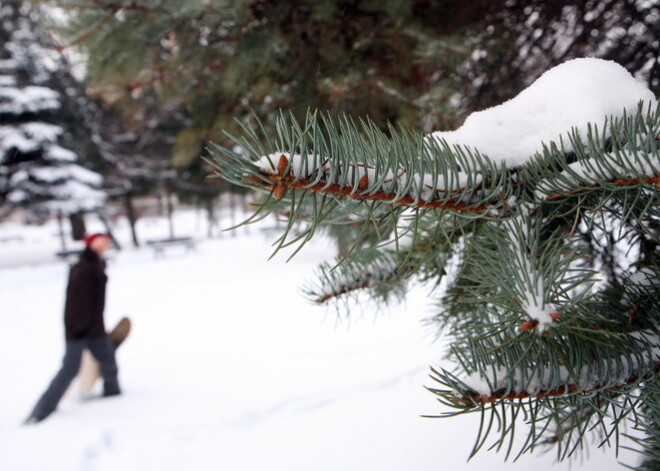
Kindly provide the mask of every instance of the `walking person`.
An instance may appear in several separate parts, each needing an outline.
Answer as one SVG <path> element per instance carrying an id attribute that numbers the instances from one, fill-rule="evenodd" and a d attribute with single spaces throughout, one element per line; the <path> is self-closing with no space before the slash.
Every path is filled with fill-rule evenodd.
<path id="1" fill-rule="evenodd" d="M 111 245 L 111 238 L 106 234 L 97 233 L 84 237 L 85 248 L 76 264 L 71 267 L 67 286 L 64 319 L 65 326 L 66 348 L 61 368 L 35 406 L 25 423 L 34 423 L 42 421 L 53 412 L 72 381 L 76 376 L 80 367 L 83 350 L 87 348 L 100 364 L 101 372 L 104 382 L 103 396 L 111 396 L 120 394 L 118 374 L 114 348 L 106 333 L 104 321 L 104 312 L 107 277 L 105 273 L 105 261 L 103 256 Z"/>

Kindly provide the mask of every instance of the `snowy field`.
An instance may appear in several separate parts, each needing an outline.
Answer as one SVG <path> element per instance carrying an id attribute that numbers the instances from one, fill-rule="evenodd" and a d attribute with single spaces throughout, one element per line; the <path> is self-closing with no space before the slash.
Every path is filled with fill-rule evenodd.
<path id="1" fill-rule="evenodd" d="M 431 386 L 428 365 L 437 365 L 445 348 L 421 322 L 432 313 L 421 290 L 412 292 L 406 305 L 394 305 L 378 315 L 363 313 L 339 322 L 333 313 L 307 303 L 298 290 L 318 262 L 334 257 L 333 243 L 321 240 L 308 246 L 288 264 L 284 253 L 267 262 L 273 237 L 256 228 L 208 240 L 202 216 L 192 211 L 180 213 L 176 221 L 177 235 L 191 235 L 200 239 L 194 253 L 175 246 L 159 258 L 148 248 L 115 251 L 110 262 L 106 319 L 109 326 L 126 314 L 134 321 L 132 334 L 118 352 L 122 397 L 83 401 L 70 395 L 47 421 L 30 427 L 20 425 L 57 369 L 63 353 L 62 312 L 67 265 L 52 256 L 59 247 L 56 225 L 29 228 L 0 224 L 0 312 L 0 371 L 3 377 L 0 407 L 0 471 L 96 471 L 265 470 L 308 471 L 547 470 L 597 470 L 622 469 L 613 453 L 592 449 L 588 461 L 556 464 L 552 454 L 523 458 L 515 463 L 504 463 L 502 454 L 484 452 L 466 464 L 478 423 L 478 416 L 439 420 L 419 417 L 444 410 L 422 386 Z M 142 219 L 139 229 L 142 239 L 168 236 L 165 220 Z M 118 224 L 116 232 L 124 246 L 129 247 L 127 227 Z M 633 465 L 636 457 L 624 453 L 618 458 Z"/>

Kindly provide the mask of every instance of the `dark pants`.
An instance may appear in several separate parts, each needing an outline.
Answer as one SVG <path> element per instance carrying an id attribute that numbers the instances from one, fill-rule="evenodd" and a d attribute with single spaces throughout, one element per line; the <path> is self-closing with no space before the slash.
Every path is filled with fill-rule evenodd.
<path id="1" fill-rule="evenodd" d="M 55 410 L 59 402 L 71 383 L 78 373 L 80 367 L 83 350 L 87 347 L 100 365 L 101 372 L 104 382 L 104 396 L 120 394 L 118 379 L 118 370 L 116 362 L 114 348 L 108 337 L 98 337 L 94 338 L 87 338 L 66 342 L 66 349 L 61 368 L 52 381 L 48 388 L 36 404 L 30 417 L 37 421 L 43 420 Z"/>

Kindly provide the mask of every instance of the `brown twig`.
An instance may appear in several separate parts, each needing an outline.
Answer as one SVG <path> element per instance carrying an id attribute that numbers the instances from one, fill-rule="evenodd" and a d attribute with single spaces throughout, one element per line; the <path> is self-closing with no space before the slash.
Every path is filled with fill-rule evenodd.
<path id="1" fill-rule="evenodd" d="M 643 183 L 656 185 L 660 190 L 660 176 L 652 176 L 654 177 L 642 178 L 637 178 L 629 180 L 618 178 L 610 181 L 607 183 L 612 183 L 622 187 L 639 185 Z M 547 201 L 552 201 L 571 196 L 584 193 L 589 189 L 597 188 L 600 185 L 595 183 L 579 189 L 571 190 L 563 194 L 558 194 L 552 195 L 547 198 Z"/>

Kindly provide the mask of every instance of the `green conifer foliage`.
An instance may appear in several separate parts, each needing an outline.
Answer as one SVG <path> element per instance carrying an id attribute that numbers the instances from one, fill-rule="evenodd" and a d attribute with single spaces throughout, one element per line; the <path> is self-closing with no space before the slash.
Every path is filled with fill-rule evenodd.
<path id="1" fill-rule="evenodd" d="M 660 269 L 657 264 L 660 212 L 660 109 L 649 90 L 644 92 L 651 102 L 581 129 L 573 128 L 526 157 L 493 159 L 471 146 L 449 143 L 449 134 L 437 139 L 393 127 L 384 132 L 368 119 L 335 118 L 313 111 L 301 122 L 293 115 L 281 114 L 275 135 L 246 126 L 231 148 L 214 146 L 211 160 L 219 176 L 236 184 L 267 191 L 270 197 L 251 220 L 257 220 L 273 211 L 288 215 L 289 223 L 277 246 L 302 245 L 327 225 L 357 224 L 377 242 L 364 245 L 359 236 L 352 250 L 333 263 L 322 265 L 303 291 L 317 304 L 337 302 L 338 311 L 350 315 L 355 303 L 340 303 L 363 292 L 382 304 L 390 294 L 404 296 L 409 283 L 431 282 L 430 297 L 438 302 L 432 323 L 452 340 L 448 356 L 456 362 L 455 370 L 433 368 L 429 389 L 443 405 L 437 415 L 450 416 L 477 412 L 482 418 L 472 454 L 490 446 L 513 458 L 546 446 L 554 446 L 560 460 L 571 456 L 588 445 L 594 433 L 601 444 L 616 446 L 625 421 L 648 435 L 638 441 L 649 470 L 659 466 L 658 377 L 660 370 Z M 604 61 L 582 59 L 561 67 L 565 70 L 575 64 L 597 65 Z M 620 73 L 620 67 L 607 62 L 605 70 Z M 571 84 L 582 78 L 577 75 L 568 77 Z"/>
<path id="2" fill-rule="evenodd" d="M 277 109 L 286 108 L 302 119 L 310 106 L 336 114 L 368 115 L 383 127 L 387 122 L 432 130 L 455 124 L 447 108 L 460 80 L 455 67 L 471 55 L 465 40 L 476 28 L 474 14 L 461 14 L 465 10 L 475 10 L 452 1 L 442 5 L 428 2 L 301 0 L 289 2 L 269 1 L 190 0 L 90 1 L 54 0 L 47 3 L 63 11 L 65 20 L 56 26 L 62 35 L 62 47 L 80 49 L 86 56 L 91 89 L 108 103 L 132 108 L 153 90 L 161 100 L 182 103 L 188 111 L 189 121 L 178 135 L 174 159 L 181 166 L 200 156 L 199 150 L 221 129 L 239 131 L 235 120 L 251 122 L 253 111 L 271 130 Z"/>
<path id="3" fill-rule="evenodd" d="M 108 104 L 120 105 L 126 116 L 147 114 L 155 95 L 162 101 L 164 110 L 183 104 L 189 117 L 180 123 L 172 158 L 177 167 L 186 167 L 221 129 L 238 132 L 237 120 L 254 126 L 254 112 L 271 131 L 277 110 L 288 109 L 300 120 L 309 108 L 370 118 L 384 129 L 388 123 L 429 131 L 456 127 L 470 112 L 505 101 L 547 69 L 572 57 L 591 56 L 615 60 L 642 78 L 657 92 L 660 46 L 657 41 L 658 1 L 626 0 L 599 1 L 433 0 L 398 1 L 348 0 L 105 0 L 40 0 L 63 13 L 52 17 L 64 48 L 77 48 L 85 54 L 91 89 Z"/>

